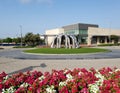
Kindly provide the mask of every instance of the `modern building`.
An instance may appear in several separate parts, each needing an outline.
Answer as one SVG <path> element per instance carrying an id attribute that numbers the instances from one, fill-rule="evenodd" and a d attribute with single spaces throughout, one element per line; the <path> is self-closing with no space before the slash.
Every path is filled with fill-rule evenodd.
<path id="1" fill-rule="evenodd" d="M 99 28 L 99 26 L 95 24 L 88 24 L 79 23 L 75 24 L 64 26 L 60 28 L 48 30 L 46 30 L 45 35 L 46 44 L 49 45 L 51 44 L 55 36 L 62 33 L 75 35 L 77 38 L 77 42 L 78 40 L 79 44 L 84 44 L 91 45 L 95 44 L 96 45 L 103 43 L 112 43 L 111 39 L 110 41 L 110 37 L 111 35 L 115 35 L 119 36 L 119 43 L 120 41 L 120 30 L 107 29 L 103 28 Z"/>

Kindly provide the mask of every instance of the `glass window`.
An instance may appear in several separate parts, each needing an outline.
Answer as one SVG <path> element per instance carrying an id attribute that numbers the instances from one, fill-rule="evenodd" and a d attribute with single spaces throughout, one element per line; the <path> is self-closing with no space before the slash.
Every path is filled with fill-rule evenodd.
<path id="1" fill-rule="evenodd" d="M 88 31 L 83 29 L 79 31 L 79 34 L 88 34 Z"/>
<path id="2" fill-rule="evenodd" d="M 64 34 L 68 34 L 73 35 L 79 34 L 79 30 L 69 30 L 64 32 L 66 33 Z"/>
<path id="3" fill-rule="evenodd" d="M 87 44 L 87 37 L 85 36 L 77 36 L 78 42 L 80 44 Z"/>

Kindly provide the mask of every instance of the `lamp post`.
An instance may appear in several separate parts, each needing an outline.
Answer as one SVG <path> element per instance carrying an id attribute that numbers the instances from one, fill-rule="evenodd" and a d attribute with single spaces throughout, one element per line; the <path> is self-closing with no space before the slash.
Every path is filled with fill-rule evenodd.
<path id="1" fill-rule="evenodd" d="M 20 25 L 20 31 L 21 39 L 21 43 L 20 44 L 22 48 L 22 25 Z"/>
<path id="2" fill-rule="evenodd" d="M 109 28 L 109 43 L 111 43 L 111 23 L 110 21 Z"/>

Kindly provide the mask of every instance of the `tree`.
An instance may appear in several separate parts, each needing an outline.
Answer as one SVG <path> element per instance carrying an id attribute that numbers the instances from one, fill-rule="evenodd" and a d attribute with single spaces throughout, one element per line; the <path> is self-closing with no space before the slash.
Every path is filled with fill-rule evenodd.
<path id="1" fill-rule="evenodd" d="M 12 43 L 12 38 L 8 37 L 4 39 L 3 38 L 3 42 L 8 43 Z"/>
<path id="2" fill-rule="evenodd" d="M 24 38 L 25 42 L 25 44 L 27 44 L 29 46 L 35 46 L 40 44 L 40 35 L 38 34 L 34 34 L 30 32 L 26 34 Z"/>
<path id="3" fill-rule="evenodd" d="M 34 38 L 34 45 L 39 45 L 41 40 L 40 41 L 40 36 L 41 35 L 37 34 L 33 36 Z"/>
<path id="4" fill-rule="evenodd" d="M 2 43 L 2 39 L 0 39 L 0 43 Z"/>
<path id="5" fill-rule="evenodd" d="M 119 37 L 116 35 L 111 35 L 110 38 L 112 42 L 113 40 L 114 44 L 117 44 L 119 40 Z"/>
<path id="6" fill-rule="evenodd" d="M 21 38 L 19 37 L 15 38 L 14 37 L 12 41 L 16 43 L 17 44 L 21 42 Z"/>
<path id="7" fill-rule="evenodd" d="M 33 39 L 32 41 L 33 37 L 32 39 L 33 35 L 33 33 L 27 33 L 24 38 L 25 40 L 25 44 L 29 45 L 27 46 L 32 46 L 33 44 L 32 45 Z"/>

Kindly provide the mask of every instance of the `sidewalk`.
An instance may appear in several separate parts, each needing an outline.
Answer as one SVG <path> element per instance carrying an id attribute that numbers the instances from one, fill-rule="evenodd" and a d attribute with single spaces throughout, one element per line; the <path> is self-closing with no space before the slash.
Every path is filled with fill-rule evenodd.
<path id="1" fill-rule="evenodd" d="M 111 68 L 115 67 L 120 68 L 120 58 L 116 59 L 100 59 L 84 60 L 23 60 L 15 59 L 0 57 L 0 72 L 4 71 L 9 74 L 11 74 L 19 72 L 25 72 L 29 70 L 30 71 L 36 70 L 44 72 L 48 71 L 51 72 L 53 68 L 54 69 L 58 70 L 67 68 L 73 70 L 71 69 L 78 68 L 85 68 L 90 69 L 88 68 L 95 67 L 93 68 L 97 69 L 105 67 L 111 67 Z"/>
<path id="2" fill-rule="evenodd" d="M 0 46 L 0 48 L 7 49 L 11 49 L 15 46 Z"/>

